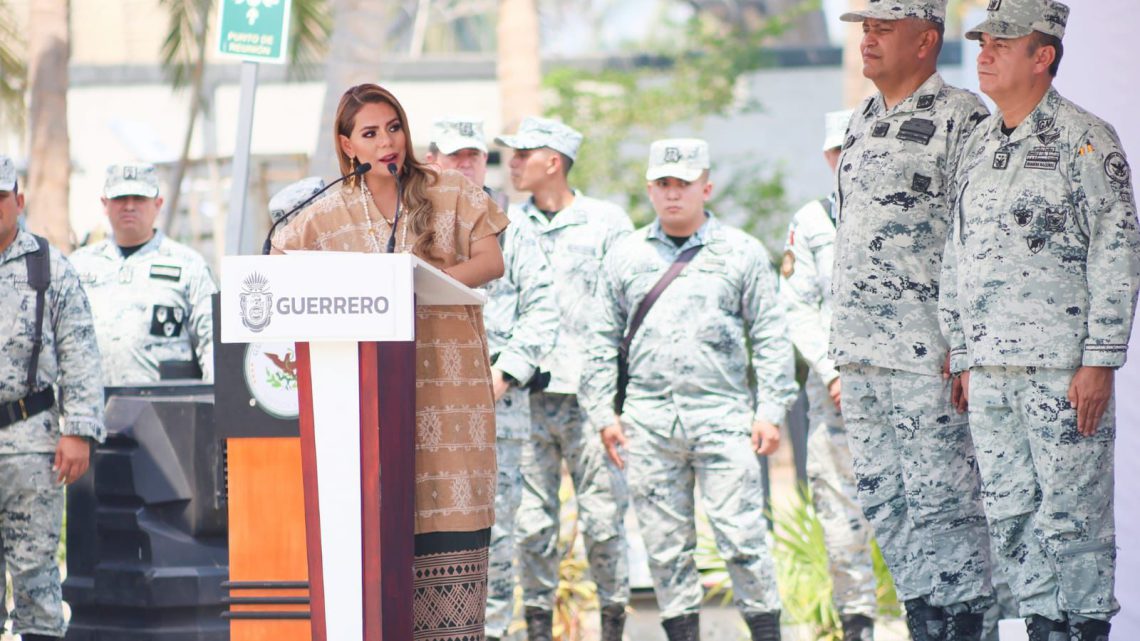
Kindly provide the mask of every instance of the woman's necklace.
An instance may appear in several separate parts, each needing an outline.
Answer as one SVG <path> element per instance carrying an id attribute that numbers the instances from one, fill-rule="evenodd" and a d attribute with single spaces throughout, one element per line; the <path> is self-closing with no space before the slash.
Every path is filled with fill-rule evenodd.
<path id="1" fill-rule="evenodd" d="M 365 182 L 361 179 L 361 201 L 362 207 L 369 225 L 369 236 L 374 253 L 381 253 L 380 245 L 374 227 L 372 218 L 370 214 L 370 206 L 374 203 L 372 195 Z M 401 225 L 399 220 L 395 221 L 396 226 L 402 228 L 399 242 L 395 249 L 395 253 L 401 253 L 405 251 L 407 247 L 407 233 L 408 225 L 405 219 Z M 393 222 L 387 220 L 377 207 L 377 211 L 390 229 L 390 234 L 396 234 L 397 229 L 392 228 Z M 406 219 L 406 214 L 399 218 Z"/>

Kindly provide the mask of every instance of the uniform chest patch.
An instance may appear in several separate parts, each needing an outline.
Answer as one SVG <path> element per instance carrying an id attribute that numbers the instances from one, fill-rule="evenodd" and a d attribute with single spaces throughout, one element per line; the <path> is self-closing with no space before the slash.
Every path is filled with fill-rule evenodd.
<path id="1" fill-rule="evenodd" d="M 1059 140 L 1061 136 L 1061 132 L 1057 130 L 1053 130 L 1044 133 L 1038 134 L 1037 139 L 1044 145 L 1051 145 Z"/>
<path id="2" fill-rule="evenodd" d="M 897 139 L 905 141 L 916 142 L 927 146 L 937 130 L 935 123 L 931 120 L 918 118 L 912 118 L 902 124 L 896 136 Z"/>
<path id="3" fill-rule="evenodd" d="M 1054 147 L 1037 147 L 1030 150 L 1027 155 L 1023 166 L 1027 169 L 1046 170 L 1056 170 L 1059 164 L 1060 158 L 1060 152 Z"/>
<path id="4" fill-rule="evenodd" d="M 1065 228 L 1068 215 L 1066 209 L 1062 207 L 1046 207 L 1043 221 L 1045 230 L 1052 232 L 1062 232 Z"/>
<path id="5" fill-rule="evenodd" d="M 887 136 L 890 129 L 891 123 L 887 122 L 880 122 L 876 123 L 872 131 L 872 137 L 878 138 L 882 138 Z"/>
<path id="6" fill-rule="evenodd" d="M 1122 153 L 1115 151 L 1107 155 L 1104 165 L 1106 175 L 1114 182 L 1123 185 L 1127 184 L 1130 180 L 1130 167 Z"/>
<path id="7" fill-rule="evenodd" d="M 176 266 L 155 264 L 151 266 L 149 274 L 150 278 L 168 280 L 176 282 L 180 281 L 181 271 L 181 267 Z"/>
<path id="8" fill-rule="evenodd" d="M 929 188 L 931 184 L 931 178 L 917 173 L 916 172 L 913 176 L 911 188 L 914 191 L 925 193 Z"/>
<path id="9" fill-rule="evenodd" d="M 920 96 L 917 102 L 917 109 L 927 109 L 933 106 L 935 99 L 935 95 L 931 94 Z"/>
<path id="10" fill-rule="evenodd" d="M 184 314 L 184 310 L 178 307 L 158 305 L 152 306 L 152 320 L 150 330 L 151 336 L 171 338 L 180 336 L 183 328 Z"/>
<path id="11" fill-rule="evenodd" d="M 992 165 L 992 168 L 998 170 L 1004 170 L 1008 168 L 1010 162 L 1011 156 L 1008 151 L 999 151 L 995 152 Z"/>

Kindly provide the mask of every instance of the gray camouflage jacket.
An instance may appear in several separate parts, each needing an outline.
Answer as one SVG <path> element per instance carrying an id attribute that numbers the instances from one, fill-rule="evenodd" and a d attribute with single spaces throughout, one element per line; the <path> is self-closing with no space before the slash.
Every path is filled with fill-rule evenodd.
<path id="1" fill-rule="evenodd" d="M 559 326 L 559 312 L 555 301 L 552 270 L 531 229 L 513 219 L 511 223 L 499 237 L 505 264 L 504 275 L 487 286 L 488 299 L 483 311 L 490 353 L 495 359 L 494 366 L 526 386 L 537 371 L 540 361 L 553 349 Z M 501 411 L 496 426 L 497 435 L 501 438 L 528 438 L 530 429 L 529 412 L 510 412 L 509 418 Z M 517 414 L 524 420 L 511 420 Z"/>
<path id="2" fill-rule="evenodd" d="M 942 255 L 950 225 L 950 189 L 961 150 L 969 134 L 989 113 L 973 93 L 946 85 L 936 72 L 909 97 L 888 111 L 880 93 L 866 100 L 852 117 L 837 173 L 838 214 L 830 352 L 837 364 L 871 365 L 930 375 L 940 374 L 948 348 L 939 326 L 938 301 Z"/>
<path id="3" fill-rule="evenodd" d="M 1001 131 L 1001 113 L 973 133 L 960 164 L 954 227 L 943 266 L 942 322 L 952 347 L 952 370 L 958 372 L 973 366 L 1034 366 L 1072 369 L 1081 365 L 1119 367 L 1124 364 L 1140 283 L 1140 236 L 1129 166 L 1113 127 L 1049 89 L 1037 107 L 1008 137 Z"/>
<path id="4" fill-rule="evenodd" d="M 100 358 L 88 300 L 70 263 L 53 246 L 50 250 L 51 281 L 46 293 L 43 329 L 43 344 L 36 375 L 37 390 L 27 390 L 26 381 L 35 328 L 35 292 L 29 284 L 25 255 L 37 250 L 38 245 L 31 233 L 19 231 L 14 241 L 0 256 L 0 403 L 13 401 L 55 384 L 57 403 L 53 408 L 0 430 L 0 455 L 54 452 L 60 435 L 82 436 L 101 442 L 105 435 L 103 416 L 104 401 Z"/>
<path id="5" fill-rule="evenodd" d="M 633 415 L 640 423 L 668 430 L 676 417 L 686 426 L 750 431 L 754 419 L 781 425 L 798 392 L 793 373 L 793 351 L 787 333 L 783 308 L 777 295 L 777 278 L 765 249 L 757 239 L 724 224 L 710 214 L 707 222 L 678 249 L 655 221 L 619 241 L 606 257 L 594 305 L 595 312 L 582 380 L 581 399 L 594 428 L 601 430 L 614 422 L 613 402 L 617 384 L 617 351 L 634 311 L 680 253 L 697 244 L 705 246 L 662 294 L 645 319 L 630 348 L 627 396 L 623 415 Z M 749 364 L 755 371 L 755 386 L 748 384 Z"/>
<path id="6" fill-rule="evenodd" d="M 152 239 L 126 259 L 111 238 L 77 250 L 71 257 L 92 305 L 108 386 L 146 383 L 160 380 L 159 363 L 165 361 L 188 363 L 197 362 L 207 383 L 213 381 L 213 325 L 211 296 L 217 289 L 209 268 L 202 256 L 185 245 L 170 240 L 159 230 Z"/>
<path id="7" fill-rule="evenodd" d="M 528 226 L 538 238 L 538 243 L 553 269 L 555 298 L 559 309 L 560 325 L 554 350 L 542 360 L 541 368 L 552 375 L 547 391 L 552 393 L 577 394 L 586 339 L 593 311 L 592 300 L 604 256 L 617 240 L 632 230 L 632 224 L 624 210 L 613 204 L 576 193 L 571 205 L 559 212 L 549 221 L 530 199 L 511 207 L 511 220 Z"/>

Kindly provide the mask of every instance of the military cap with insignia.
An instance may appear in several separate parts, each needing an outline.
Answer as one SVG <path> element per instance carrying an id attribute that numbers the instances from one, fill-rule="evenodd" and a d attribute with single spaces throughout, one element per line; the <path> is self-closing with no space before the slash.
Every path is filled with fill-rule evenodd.
<path id="1" fill-rule="evenodd" d="M 141 196 L 147 198 L 156 198 L 159 194 L 159 182 L 156 169 L 154 165 L 143 163 L 124 163 L 111 165 L 107 167 L 103 193 L 105 198 L 111 199 L 129 196 Z"/>
<path id="2" fill-rule="evenodd" d="M 15 190 L 17 182 L 17 173 L 15 164 L 11 158 L 5 155 L 0 155 L 0 191 L 10 192 Z"/>
<path id="3" fill-rule="evenodd" d="M 999 39 L 1013 39 L 1026 36 L 1035 31 L 1062 39 L 1064 35 L 1070 11 L 1068 6 L 1055 0 L 990 0 L 987 10 L 987 17 L 984 22 L 966 32 L 965 38 L 979 41 L 983 33 Z"/>
<path id="4" fill-rule="evenodd" d="M 442 154 L 451 154 L 463 149 L 475 149 L 484 153 L 488 151 L 484 135 L 484 127 L 482 119 L 461 117 L 450 117 L 436 120 L 433 125 L 430 142 L 436 146 Z"/>
<path id="5" fill-rule="evenodd" d="M 495 138 L 496 143 L 513 149 L 522 150 L 545 148 L 550 148 L 563 154 L 571 159 L 575 160 L 583 138 L 582 134 L 565 124 L 551 119 L 535 117 L 527 117 L 521 123 L 516 135 L 503 135 Z"/>
<path id="6" fill-rule="evenodd" d="M 946 0 L 868 0 L 866 9 L 844 13 L 840 16 L 840 20 L 848 22 L 861 22 L 867 19 L 892 20 L 899 20 L 907 18 L 916 18 L 940 24 L 945 23 L 946 11 Z"/>

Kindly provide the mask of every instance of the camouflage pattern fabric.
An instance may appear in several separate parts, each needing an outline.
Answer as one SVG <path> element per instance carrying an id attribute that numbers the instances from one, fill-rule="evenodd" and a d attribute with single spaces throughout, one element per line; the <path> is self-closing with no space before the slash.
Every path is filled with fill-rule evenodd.
<path id="1" fill-rule="evenodd" d="M 575 395 L 536 392 L 531 394 L 532 437 L 522 456 L 523 496 L 515 522 L 519 549 L 520 575 L 525 606 L 553 610 L 561 550 L 558 543 L 560 525 L 559 500 L 563 459 L 568 469 L 575 491 L 578 525 L 584 541 L 590 576 L 596 584 L 600 606 L 629 603 L 627 546 L 624 519 L 628 506 L 628 491 L 623 473 L 609 459 L 595 430 L 590 427 Z"/>
<path id="2" fill-rule="evenodd" d="M 5 565 L 12 578 L 14 608 L 7 614 L 12 622 L 12 632 L 18 634 L 39 634 L 62 638 L 67 628 L 63 615 L 60 573 L 56 558 L 63 522 L 64 490 L 55 483 L 55 475 L 51 469 L 53 458 L 51 454 L 0 454 L 0 577 L 4 576 Z"/>
<path id="3" fill-rule="evenodd" d="M 949 606 L 966 603 L 981 612 L 991 604 L 990 545 L 980 498 L 980 485 L 966 415 L 957 413 L 950 403 L 950 383 L 939 376 L 915 374 L 876 366 L 841 365 L 843 415 L 848 431 L 860 502 L 893 576 L 900 601 L 923 597 L 933 606 Z"/>
<path id="4" fill-rule="evenodd" d="M 160 380 L 159 364 L 166 361 L 199 366 L 206 382 L 213 381 L 213 325 L 211 297 L 217 290 L 208 265 L 198 253 L 156 231 L 155 236 L 134 254 L 125 259 L 111 238 L 78 250 L 71 257 L 92 305 L 107 385 L 144 384 Z"/>

